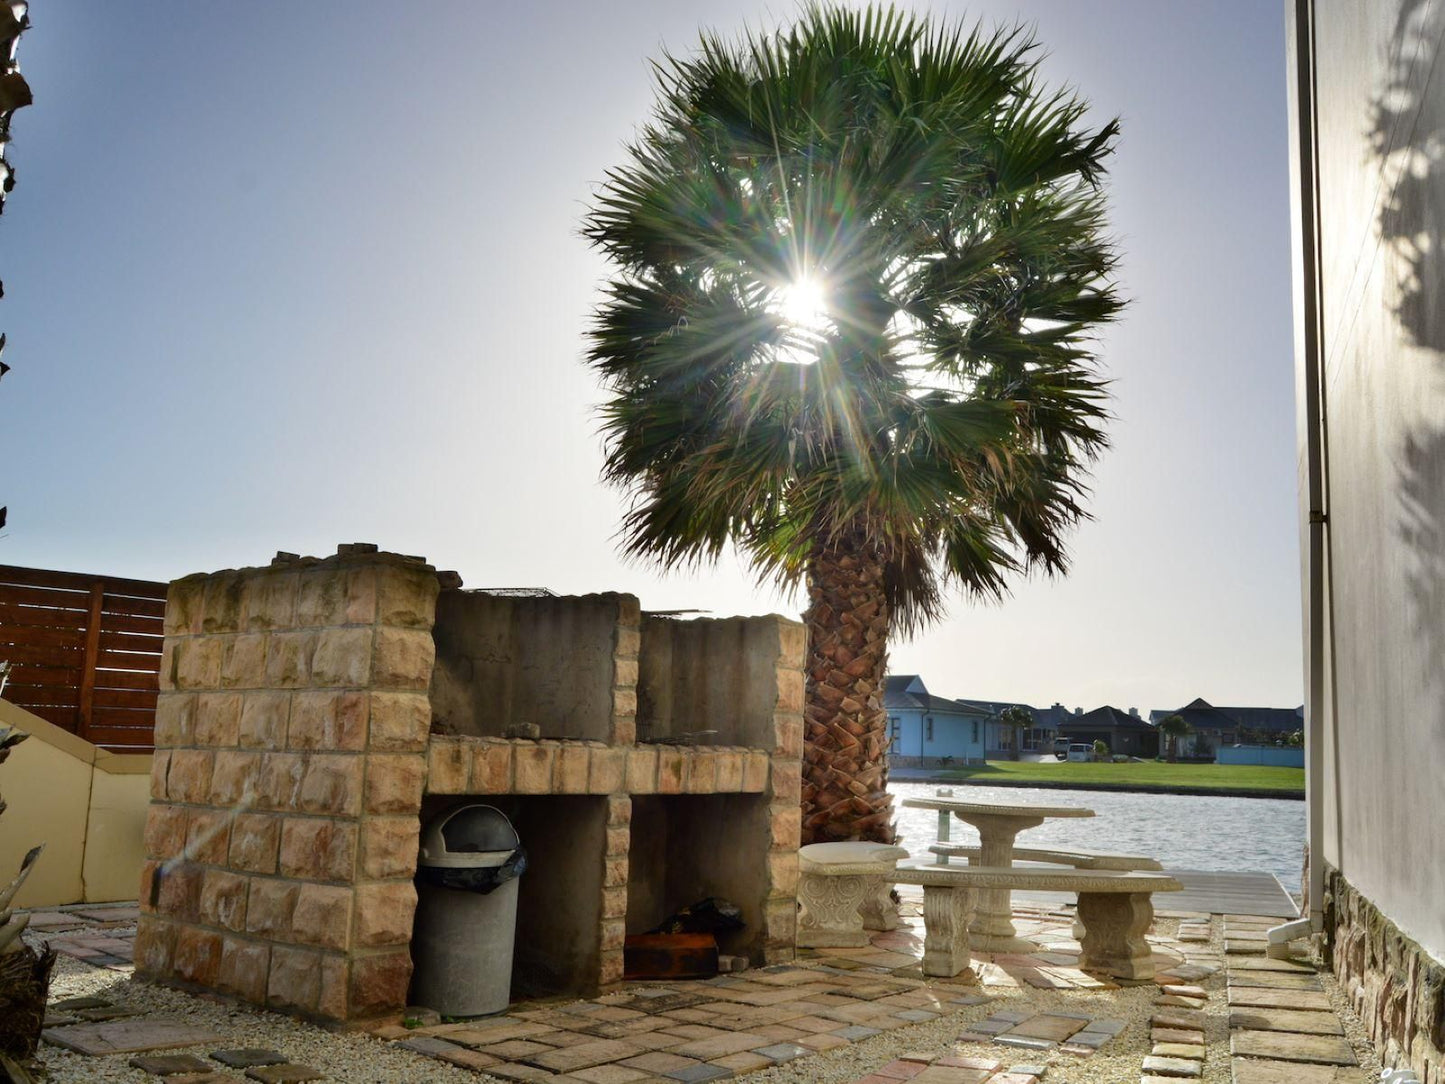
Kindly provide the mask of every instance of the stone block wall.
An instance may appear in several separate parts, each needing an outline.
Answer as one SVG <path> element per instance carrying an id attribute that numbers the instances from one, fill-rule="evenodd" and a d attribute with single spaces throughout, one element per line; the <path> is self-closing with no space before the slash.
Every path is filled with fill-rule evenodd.
<path id="1" fill-rule="evenodd" d="M 381 1014 L 404 1006 L 411 970 L 409 946 L 416 897 L 413 884 L 431 712 L 427 693 L 433 666 L 432 629 L 438 586 L 435 570 L 421 561 L 357 545 L 324 560 L 279 555 L 271 566 L 193 576 L 174 582 L 168 596 L 144 871 L 136 952 L 137 973 L 160 981 L 213 989 L 256 1003 L 339 1020 Z"/>
<path id="2" fill-rule="evenodd" d="M 1445 1084 L 1445 967 L 1409 938 L 1336 870 L 1326 866 L 1324 910 L 1325 957 L 1387 1066 L 1413 1068 L 1423 1084 Z"/>

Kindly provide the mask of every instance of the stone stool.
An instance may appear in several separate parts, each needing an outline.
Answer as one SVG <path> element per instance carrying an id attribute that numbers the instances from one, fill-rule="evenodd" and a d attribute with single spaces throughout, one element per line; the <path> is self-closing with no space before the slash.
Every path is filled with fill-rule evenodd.
<path id="1" fill-rule="evenodd" d="M 859 947 L 869 944 L 868 930 L 897 929 L 899 922 L 889 894 L 897 862 L 910 856 L 906 849 L 886 844 L 855 841 L 806 845 L 799 849 L 800 875 L 798 896 L 801 907 L 797 930 L 798 947 Z"/>

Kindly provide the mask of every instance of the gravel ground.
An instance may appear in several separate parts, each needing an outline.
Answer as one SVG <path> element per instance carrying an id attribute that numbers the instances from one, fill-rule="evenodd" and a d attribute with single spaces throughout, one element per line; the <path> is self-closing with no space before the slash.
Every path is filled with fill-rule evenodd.
<path id="1" fill-rule="evenodd" d="M 859 1042 L 749 1074 L 747 1080 L 770 1084 L 848 1084 L 906 1053 L 942 1055 L 957 1049 L 971 1056 L 995 1058 L 1007 1065 L 1047 1064 L 1046 1084 L 1129 1084 L 1139 1079 L 1142 1061 L 1150 1050 L 1149 1023 L 1158 991 L 1153 984 L 1110 991 L 988 988 L 989 1001 L 934 1020 L 902 1027 Z M 181 1018 L 217 1031 L 226 1042 L 188 1050 L 203 1057 L 223 1045 L 271 1047 L 338 1080 L 360 1084 L 479 1084 L 497 1079 L 460 1069 L 360 1033 L 331 1031 L 276 1014 L 134 982 L 123 975 L 60 956 L 52 985 L 52 997 L 100 996 L 128 1006 Z M 1037 1052 L 986 1043 L 955 1043 L 964 1027 L 1002 1009 L 1025 1006 L 1044 1011 L 1082 1012 L 1127 1022 L 1125 1030 L 1095 1055 L 1084 1058 L 1056 1051 Z M 43 1045 L 41 1056 L 54 1084 L 99 1082 L 155 1083 L 155 1079 L 125 1065 L 130 1055 L 91 1059 Z M 1225 973 L 1223 969 L 1199 983 L 1211 994 L 1206 1004 L 1208 1052 L 1200 1084 L 1231 1084 Z M 1321 975 L 1362 1064 L 1360 1082 L 1378 1079 L 1380 1064 L 1361 1025 L 1331 975 Z M 1214 919 L 1212 949 L 1222 953 L 1222 922 Z M 1173 933 L 1173 920 L 1161 920 L 1161 927 Z M 963 992 L 979 988 L 948 987 Z"/>

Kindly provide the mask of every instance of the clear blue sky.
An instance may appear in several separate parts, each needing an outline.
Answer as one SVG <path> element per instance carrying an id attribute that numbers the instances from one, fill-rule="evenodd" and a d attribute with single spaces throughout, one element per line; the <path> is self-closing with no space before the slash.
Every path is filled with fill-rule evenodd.
<path id="1" fill-rule="evenodd" d="M 755 587 L 736 559 L 699 575 L 660 576 L 615 555 L 621 496 L 598 485 L 597 385 L 581 362 L 583 333 L 607 269 L 577 235 L 588 198 L 652 103 L 648 58 L 691 46 L 701 25 L 728 31 L 792 8 L 698 0 L 505 4 L 472 2 L 143 3 L 41 2 L 20 56 L 37 101 L 13 122 L 17 186 L 0 221 L 1 320 L 13 369 L 0 392 L 0 501 L 11 508 L 1 561 L 157 579 L 268 560 L 276 549 L 328 554 L 339 541 L 372 541 L 459 570 L 470 586 L 541 585 L 563 593 L 634 591 L 648 608 L 797 613 L 798 602 Z M 1130 311 L 1101 346 L 1115 392 L 1114 446 L 1095 472 L 1094 520 L 1076 533 L 1071 577 L 1022 583 L 1001 608 L 955 601 L 948 620 L 893 650 L 894 672 L 921 672 L 936 693 L 1098 706 L 1173 707 L 1199 694 L 1217 703 L 1295 705 L 1301 697 L 1284 57 L 1281 3 L 1025 0 L 932 7 L 939 15 L 1032 23 L 1049 54 L 1044 71 L 1124 123 L 1110 186 Z"/>

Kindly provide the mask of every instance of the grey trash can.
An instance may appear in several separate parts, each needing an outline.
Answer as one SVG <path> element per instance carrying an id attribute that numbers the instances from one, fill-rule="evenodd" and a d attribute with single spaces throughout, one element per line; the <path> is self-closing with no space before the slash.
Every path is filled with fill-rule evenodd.
<path id="1" fill-rule="evenodd" d="M 500 811 L 488 805 L 469 805 L 454 809 L 432 821 L 423 831 L 418 862 L 417 883 L 418 903 L 411 945 L 414 965 L 411 1002 L 453 1017 L 479 1016 L 505 1011 L 509 1002 L 519 875 L 525 870 L 526 857 L 514 827 Z"/>

